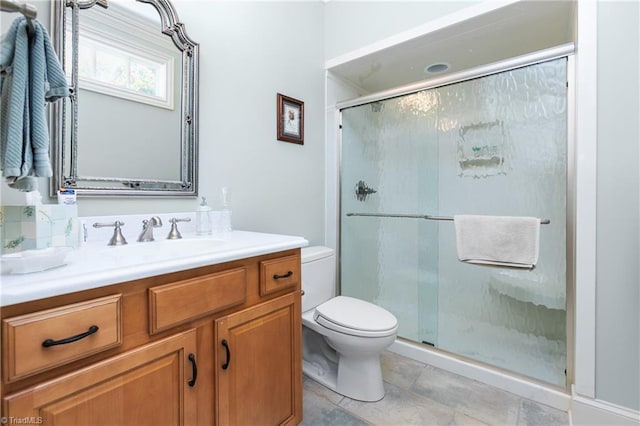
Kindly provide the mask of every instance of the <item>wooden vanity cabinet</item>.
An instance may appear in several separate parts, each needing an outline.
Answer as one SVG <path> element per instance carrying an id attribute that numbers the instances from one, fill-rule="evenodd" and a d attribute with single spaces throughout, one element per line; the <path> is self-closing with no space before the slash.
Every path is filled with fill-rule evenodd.
<path id="1" fill-rule="evenodd" d="M 300 249 L 275 253 L 93 289 L 61 296 L 4 307 L 2 311 L 2 416 L 45 424 L 76 425 L 259 425 L 297 424 L 302 420 Z M 56 339 L 96 325 L 98 330 L 70 343 L 47 347 L 40 345 L 45 335 Z M 38 332 L 38 320 L 49 327 Z M 25 363 L 23 357 L 33 357 L 37 362 Z M 22 344 L 17 351 L 16 340 Z"/>
<path id="2" fill-rule="evenodd" d="M 215 352 L 217 408 L 217 425 L 252 425 L 297 424 L 301 421 L 302 399 L 296 397 L 299 393 L 298 388 L 302 380 L 301 357 L 301 347 L 299 343 L 300 308 L 296 294 L 292 293 L 245 310 L 228 315 L 215 321 L 215 333 L 218 346 Z"/>
<path id="3" fill-rule="evenodd" d="M 32 423 L 51 425 L 188 425 L 197 423 L 197 410 L 195 389 L 187 384 L 193 377 L 188 364 L 188 356 L 194 356 L 196 345 L 196 334 L 194 329 L 141 347 L 97 363 L 77 371 L 9 396 L 5 398 L 6 417 L 35 419 Z"/>

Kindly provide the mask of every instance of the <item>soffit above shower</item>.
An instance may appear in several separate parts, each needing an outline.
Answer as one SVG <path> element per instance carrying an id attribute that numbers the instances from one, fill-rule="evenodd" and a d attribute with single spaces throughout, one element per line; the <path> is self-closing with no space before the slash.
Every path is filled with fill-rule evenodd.
<path id="1" fill-rule="evenodd" d="M 377 51 L 345 61 L 328 61 L 328 70 L 335 76 L 358 88 L 362 95 L 378 92 L 425 80 L 431 77 L 424 72 L 425 67 L 435 63 L 449 63 L 450 68 L 440 76 L 469 69 L 575 41 L 575 17 L 576 1 L 537 1 L 519 1 L 427 33 Z"/>

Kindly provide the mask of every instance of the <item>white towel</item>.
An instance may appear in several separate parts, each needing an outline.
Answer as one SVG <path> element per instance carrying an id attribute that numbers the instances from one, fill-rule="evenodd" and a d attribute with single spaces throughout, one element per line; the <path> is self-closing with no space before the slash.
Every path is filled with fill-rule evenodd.
<path id="1" fill-rule="evenodd" d="M 458 257 L 460 261 L 469 263 L 485 265 L 532 269 L 538 262 L 540 218 L 530 217 L 456 215 L 454 219 Z"/>

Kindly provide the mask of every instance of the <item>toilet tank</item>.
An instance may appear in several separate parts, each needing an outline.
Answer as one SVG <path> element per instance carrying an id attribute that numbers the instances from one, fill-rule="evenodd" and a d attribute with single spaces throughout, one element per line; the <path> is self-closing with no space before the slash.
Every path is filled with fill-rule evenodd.
<path id="1" fill-rule="evenodd" d="M 336 263 L 335 252 L 331 248 L 319 246 L 301 248 L 302 287 L 304 294 L 302 297 L 302 312 L 305 312 L 336 296 Z"/>

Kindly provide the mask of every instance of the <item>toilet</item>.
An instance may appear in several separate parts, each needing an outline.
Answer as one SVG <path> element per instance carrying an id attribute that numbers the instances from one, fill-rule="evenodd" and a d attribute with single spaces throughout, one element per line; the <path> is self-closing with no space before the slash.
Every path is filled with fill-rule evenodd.
<path id="1" fill-rule="evenodd" d="M 385 397 L 380 362 L 380 353 L 395 341 L 398 327 L 398 322 L 394 315 L 382 308 L 369 302 L 346 296 L 336 296 L 335 270 L 336 262 L 334 250 L 326 247 L 315 246 L 302 249 L 302 274 L 303 374 L 340 394 L 356 400 L 365 401 L 377 401 Z"/>

